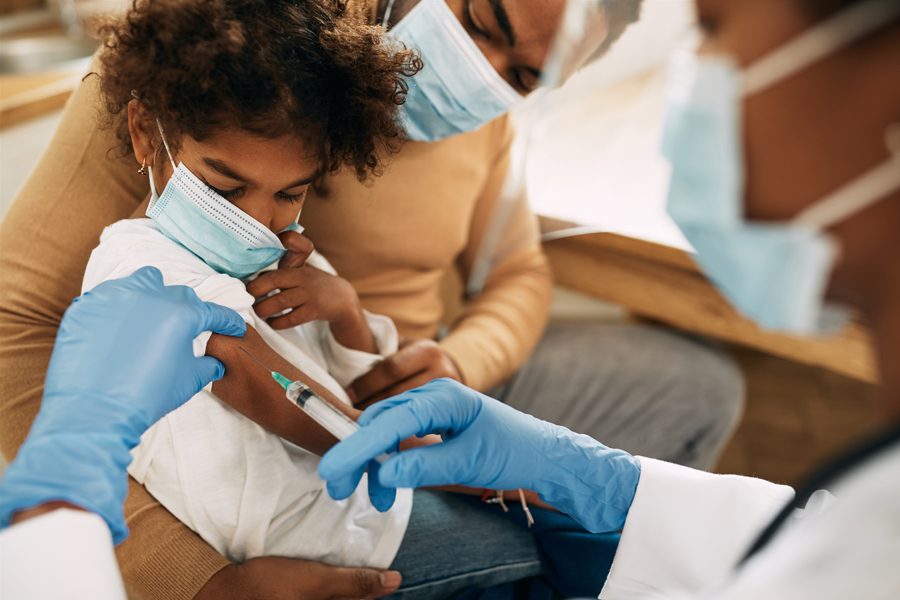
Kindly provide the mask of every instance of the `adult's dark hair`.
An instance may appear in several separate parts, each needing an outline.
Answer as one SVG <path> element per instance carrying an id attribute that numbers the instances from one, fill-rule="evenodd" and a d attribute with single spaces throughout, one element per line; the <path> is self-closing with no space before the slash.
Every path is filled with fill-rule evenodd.
<path id="1" fill-rule="evenodd" d="M 305 147 L 319 153 L 323 173 L 350 166 L 360 180 L 377 171 L 384 150 L 402 137 L 397 108 L 405 99 L 404 76 L 412 76 L 422 65 L 416 54 L 385 39 L 383 28 L 367 24 L 363 13 L 348 10 L 342 0 L 135 0 L 126 16 L 101 28 L 104 41 L 100 56 L 102 97 L 126 152 L 131 152 L 124 109 L 132 98 L 138 98 L 163 125 L 169 142 L 177 146 L 183 133 L 200 141 L 220 129 L 237 128 L 265 137 L 297 136 Z"/>

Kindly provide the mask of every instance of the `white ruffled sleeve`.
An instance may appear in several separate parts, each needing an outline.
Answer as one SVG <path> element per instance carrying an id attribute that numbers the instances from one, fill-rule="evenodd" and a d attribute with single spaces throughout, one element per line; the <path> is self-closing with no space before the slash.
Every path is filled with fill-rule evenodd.
<path id="1" fill-rule="evenodd" d="M 399 334 L 392 320 L 386 316 L 374 314 L 363 310 L 366 322 L 375 339 L 378 351 L 378 355 L 344 347 L 334 337 L 327 323 L 321 323 L 322 347 L 325 354 L 331 375 L 345 388 L 353 381 L 370 370 L 376 364 L 386 357 L 396 353 L 399 347 Z"/>

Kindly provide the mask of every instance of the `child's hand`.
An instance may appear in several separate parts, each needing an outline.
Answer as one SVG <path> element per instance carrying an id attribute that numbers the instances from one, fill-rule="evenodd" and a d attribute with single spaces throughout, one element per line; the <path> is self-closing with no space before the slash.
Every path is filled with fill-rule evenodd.
<path id="1" fill-rule="evenodd" d="M 358 296 L 348 281 L 311 266 L 285 267 L 263 273 L 247 285 L 247 291 L 258 299 L 254 306 L 255 312 L 275 329 L 285 329 L 317 320 L 323 320 L 339 327 L 364 321 Z M 265 297 L 275 290 L 281 290 L 270 297 Z M 291 311 L 281 315 L 286 310 Z"/>
<path id="2" fill-rule="evenodd" d="M 286 231 L 277 235 L 286 249 L 286 253 L 279 261 L 279 268 L 294 267 L 298 267 L 303 266 L 310 255 L 314 250 L 314 246 L 312 242 L 300 233 L 293 231 Z"/>
<path id="3" fill-rule="evenodd" d="M 344 279 L 304 264 L 313 250 L 313 245 L 308 239 L 296 232 L 284 232 L 279 236 L 288 251 L 280 261 L 278 270 L 265 272 L 247 285 L 247 291 L 257 299 L 254 309 L 258 316 L 265 319 L 273 329 L 286 329 L 317 320 L 327 321 L 336 340 L 345 347 L 372 353 L 377 352 L 377 345 L 364 316 L 358 296 L 350 283 Z M 280 291 L 268 297 L 275 289 Z"/>

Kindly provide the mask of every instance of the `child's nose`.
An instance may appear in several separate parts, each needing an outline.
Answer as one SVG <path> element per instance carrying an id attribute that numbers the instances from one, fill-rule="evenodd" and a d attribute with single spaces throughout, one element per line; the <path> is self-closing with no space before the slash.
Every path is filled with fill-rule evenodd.
<path id="1" fill-rule="evenodd" d="M 273 200 L 248 195 L 235 202 L 235 205 L 241 210 L 257 221 L 271 230 L 274 230 L 276 214 L 276 209 L 274 211 Z"/>

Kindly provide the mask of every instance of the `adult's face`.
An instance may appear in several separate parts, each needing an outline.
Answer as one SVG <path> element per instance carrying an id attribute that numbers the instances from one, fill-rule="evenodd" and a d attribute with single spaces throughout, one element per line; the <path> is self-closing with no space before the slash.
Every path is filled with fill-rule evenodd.
<path id="1" fill-rule="evenodd" d="M 470 36 L 497 72 L 520 93 L 527 94 L 537 87 L 542 70 L 566 4 L 566 0 L 541 0 L 537 1 L 509 0 L 446 0 L 447 4 Z M 417 4 L 419 0 L 396 0 L 389 21 L 391 26 L 401 19 Z M 388 1 L 381 0 L 382 10 Z"/>
<path id="2" fill-rule="evenodd" d="M 566 4 L 565 0 L 522 1 L 518 0 L 448 0 L 448 4 L 469 34 L 498 73 L 519 92 L 527 94 L 537 87 L 544 64 Z"/>
<path id="3" fill-rule="evenodd" d="M 896 76 L 900 59 L 900 23 L 895 22 L 861 40 L 840 49 L 769 88 L 746 98 L 743 105 L 744 154 L 746 158 L 745 214 L 750 220 L 785 220 L 887 159 L 885 131 L 890 124 L 900 122 L 900 79 Z M 831 14 L 840 3 L 817 0 L 696 0 L 699 21 L 705 36 L 700 53 L 727 53 L 743 68 L 786 43 Z M 831 296 L 852 303 L 863 304 L 859 295 L 870 272 L 872 248 L 889 248 L 895 243 L 900 191 L 830 229 L 842 241 L 842 256 L 832 279 Z"/>

